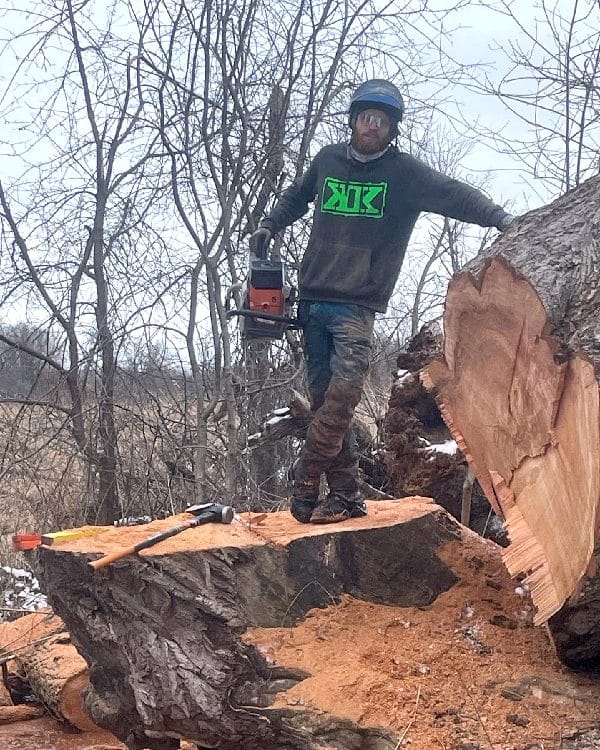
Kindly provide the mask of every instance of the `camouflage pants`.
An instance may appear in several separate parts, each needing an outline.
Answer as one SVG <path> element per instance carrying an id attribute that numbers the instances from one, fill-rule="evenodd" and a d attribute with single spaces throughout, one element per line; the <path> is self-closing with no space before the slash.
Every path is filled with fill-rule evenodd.
<path id="1" fill-rule="evenodd" d="M 358 448 L 354 431 L 351 426 L 354 411 L 360 400 L 369 366 L 375 313 L 361 306 L 348 304 L 302 301 L 299 306 L 298 317 L 302 327 L 309 390 L 313 415 L 304 445 L 296 465 L 296 477 L 308 491 L 314 493 L 319 484 L 321 474 L 325 473 L 331 491 L 349 496 L 358 492 Z"/>

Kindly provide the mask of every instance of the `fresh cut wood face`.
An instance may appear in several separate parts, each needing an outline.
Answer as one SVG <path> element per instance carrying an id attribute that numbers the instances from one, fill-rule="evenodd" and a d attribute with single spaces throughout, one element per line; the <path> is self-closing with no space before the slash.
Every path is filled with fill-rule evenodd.
<path id="1" fill-rule="evenodd" d="M 450 286 L 446 303 L 444 361 L 430 364 L 423 380 L 437 391 L 442 412 L 461 449 L 465 452 L 485 493 L 495 510 L 503 517 L 511 543 L 503 555 L 510 574 L 525 573 L 537 608 L 536 623 L 545 622 L 576 590 L 592 559 L 600 498 L 600 444 L 598 387 L 592 363 L 583 355 L 566 359 L 558 354 L 560 348 L 551 335 L 548 316 L 535 289 L 500 256 L 488 262 L 477 279 L 469 273 L 460 274 Z"/>
<path id="2" fill-rule="evenodd" d="M 592 365 L 583 359 L 575 358 L 569 362 L 556 422 L 553 441 L 542 456 L 527 458 L 516 470 L 510 485 L 518 502 L 508 510 L 506 523 L 513 543 L 502 555 L 510 573 L 515 574 L 522 570 L 532 570 L 529 579 L 536 592 L 538 611 L 535 622 L 542 622 L 559 609 L 579 587 L 579 582 L 586 573 L 594 551 L 600 501 L 599 408 L 598 390 Z M 544 564 L 536 570 L 536 556 L 528 560 L 527 539 L 538 538 L 544 554 Z"/>

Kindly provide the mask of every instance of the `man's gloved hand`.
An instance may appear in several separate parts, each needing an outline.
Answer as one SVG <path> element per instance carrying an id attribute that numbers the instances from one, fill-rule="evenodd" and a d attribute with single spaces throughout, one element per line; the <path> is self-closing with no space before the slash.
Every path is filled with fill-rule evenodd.
<path id="1" fill-rule="evenodd" d="M 506 213 L 502 217 L 497 224 L 497 229 L 503 232 L 514 222 L 516 217 L 510 214 Z"/>
<path id="2" fill-rule="evenodd" d="M 249 241 L 250 249 L 254 255 L 261 258 L 266 257 L 266 250 L 274 234 L 267 227 L 260 227 L 250 236 Z"/>

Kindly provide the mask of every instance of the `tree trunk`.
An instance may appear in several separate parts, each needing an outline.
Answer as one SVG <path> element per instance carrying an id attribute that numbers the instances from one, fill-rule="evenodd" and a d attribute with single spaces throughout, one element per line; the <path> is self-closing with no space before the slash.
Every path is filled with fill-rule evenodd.
<path id="1" fill-rule="evenodd" d="M 308 676 L 300 670 L 271 662 L 242 635 L 250 628 L 292 627 L 302 621 L 310 609 L 335 604 L 345 592 L 361 600 L 400 606 L 426 607 L 460 580 L 460 574 L 440 559 L 439 548 L 461 542 L 461 527 L 438 506 L 425 498 L 371 502 L 369 517 L 327 527 L 296 524 L 287 512 L 238 516 L 231 525 L 207 524 L 169 539 L 137 556 L 131 556 L 97 571 L 86 564 L 91 558 L 134 543 L 173 524 L 173 519 L 156 521 L 145 527 L 110 529 L 93 537 L 38 549 L 42 576 L 53 607 L 64 618 L 79 650 L 90 664 L 91 688 L 87 691 L 86 706 L 93 719 L 133 748 L 168 747 L 169 739 L 185 738 L 206 747 L 219 747 L 223 750 L 289 748 L 315 749 L 341 746 L 369 750 L 395 750 L 399 738 L 395 732 L 346 720 L 315 707 L 272 706 L 278 698 Z"/>
<path id="2" fill-rule="evenodd" d="M 98 172 L 96 176 L 98 192 L 95 221 L 92 232 L 94 277 L 96 288 L 96 303 L 95 307 L 98 343 L 98 349 L 101 358 L 100 391 L 98 399 L 98 433 L 99 447 L 96 453 L 96 465 L 98 472 L 98 502 L 96 508 L 89 508 L 86 520 L 91 523 L 111 523 L 121 516 L 118 492 L 117 477 L 117 434 L 114 413 L 114 384 L 116 365 L 113 335 L 109 319 L 109 290 L 105 267 L 106 259 L 104 223 L 107 203 L 107 188 L 103 172 L 102 159 L 102 147 L 97 144 L 97 164 Z"/>
<path id="3" fill-rule="evenodd" d="M 600 373 L 600 287 L 597 276 L 600 259 L 600 177 L 595 177 L 553 203 L 519 219 L 493 245 L 482 252 L 450 284 L 446 301 L 444 359 L 429 365 L 423 378 L 427 387 L 434 388 L 443 416 L 494 509 L 504 520 L 510 543 L 503 556 L 511 574 L 524 576 L 537 609 L 536 623 L 542 623 L 563 608 L 562 631 L 569 607 L 576 606 L 580 640 L 586 640 L 585 659 L 600 656 L 599 606 L 590 609 L 580 597 L 584 580 L 594 567 L 599 528 L 600 472 L 600 445 L 598 377 Z M 556 643 L 565 661 L 578 661 L 572 640 L 555 637 Z"/>

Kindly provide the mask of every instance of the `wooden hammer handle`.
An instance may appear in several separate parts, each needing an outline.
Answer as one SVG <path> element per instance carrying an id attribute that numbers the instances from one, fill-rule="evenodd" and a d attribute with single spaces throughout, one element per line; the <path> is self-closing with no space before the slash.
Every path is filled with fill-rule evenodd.
<path id="1" fill-rule="evenodd" d="M 111 553 L 89 563 L 90 567 L 96 570 L 104 567 L 116 561 L 125 557 L 137 553 L 136 545 L 131 546 Z"/>
<path id="2" fill-rule="evenodd" d="M 206 514 L 185 521 L 178 525 L 156 533 L 132 546 L 116 551 L 89 563 L 90 567 L 96 570 L 104 567 L 127 556 L 135 554 L 177 534 L 189 528 L 204 522 L 210 517 Z"/>
<path id="3" fill-rule="evenodd" d="M 102 568 L 129 555 L 135 554 L 156 544 L 166 539 L 176 535 L 189 528 L 191 528 L 214 521 L 229 524 L 233 518 L 233 509 L 229 506 L 215 505 L 210 508 L 175 526 L 159 532 L 131 546 L 109 554 L 89 563 L 90 567 L 95 570 Z"/>

